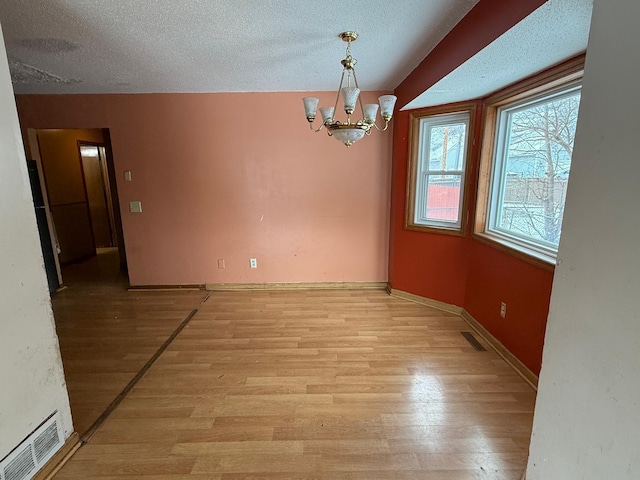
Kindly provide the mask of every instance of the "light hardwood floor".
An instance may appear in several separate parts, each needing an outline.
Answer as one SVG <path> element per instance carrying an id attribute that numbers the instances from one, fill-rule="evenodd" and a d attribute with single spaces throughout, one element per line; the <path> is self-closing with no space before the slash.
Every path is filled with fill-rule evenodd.
<path id="1" fill-rule="evenodd" d="M 127 292 L 127 278 L 119 271 L 117 250 L 99 255 L 83 263 L 65 267 L 63 271 L 64 283 L 69 287 L 52 295 L 52 303 L 70 400 L 75 430 L 82 436 L 192 310 L 197 308 L 207 294 L 202 291 L 152 292 Z"/>
<path id="2" fill-rule="evenodd" d="M 536 393 L 487 346 L 487 352 L 476 352 L 459 333 L 470 329 L 460 317 L 386 295 L 383 291 L 341 291 L 245 292 L 213 293 L 186 327 L 94 435 L 56 475 L 56 479 L 234 480 L 241 479 L 340 479 L 519 480 L 525 466 Z M 152 317 L 140 309 L 146 328 L 153 324 Z M 161 311 L 163 293 L 159 293 L 155 312 Z"/>

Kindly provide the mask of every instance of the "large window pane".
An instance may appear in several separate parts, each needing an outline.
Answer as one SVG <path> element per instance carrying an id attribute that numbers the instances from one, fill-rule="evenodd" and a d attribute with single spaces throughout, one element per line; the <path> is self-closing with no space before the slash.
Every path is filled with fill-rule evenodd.
<path id="1" fill-rule="evenodd" d="M 475 211 L 474 232 L 477 237 L 527 261 L 546 268 L 556 263 L 570 172 L 580 102 L 581 82 L 584 66 L 584 56 L 579 56 L 523 80 L 489 96 L 484 103 L 484 124 L 478 169 L 477 202 Z"/>
<path id="2" fill-rule="evenodd" d="M 570 169 L 580 96 L 578 88 L 573 89 L 520 105 L 500 110 L 494 176 L 494 192 L 490 215 L 490 230 L 502 233 L 556 252 L 560 237 L 566 192 Z"/>

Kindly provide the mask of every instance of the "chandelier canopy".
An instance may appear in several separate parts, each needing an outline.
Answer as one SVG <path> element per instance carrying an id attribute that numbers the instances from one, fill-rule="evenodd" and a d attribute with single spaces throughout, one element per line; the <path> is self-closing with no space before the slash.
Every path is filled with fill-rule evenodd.
<path id="1" fill-rule="evenodd" d="M 333 136 L 348 147 L 372 132 L 373 127 L 380 131 L 386 131 L 392 116 L 397 97 L 393 95 L 384 95 L 379 97 L 379 104 L 363 104 L 360 95 L 360 90 L 355 71 L 356 59 L 351 56 L 351 43 L 357 39 L 358 33 L 351 31 L 340 33 L 340 38 L 347 43 L 345 58 L 341 62 L 343 69 L 334 107 L 321 107 L 320 111 L 323 123 L 315 130 L 313 126 L 319 99 L 314 97 L 303 97 L 303 101 L 307 120 L 311 129 L 316 133 L 326 127 L 329 136 Z M 342 92 L 344 108 L 347 118 L 345 122 L 335 120 L 334 116 L 340 97 Z M 351 120 L 357 103 L 360 108 L 362 119 L 355 121 Z M 378 108 L 384 121 L 384 127 L 378 127 L 376 120 Z"/>

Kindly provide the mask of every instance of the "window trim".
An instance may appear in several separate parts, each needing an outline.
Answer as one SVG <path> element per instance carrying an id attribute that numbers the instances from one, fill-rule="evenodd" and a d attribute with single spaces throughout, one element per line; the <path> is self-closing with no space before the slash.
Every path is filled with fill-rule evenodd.
<path id="1" fill-rule="evenodd" d="M 475 144 L 475 118 L 479 102 L 463 102 L 454 104 L 434 107 L 428 107 L 410 112 L 409 145 L 409 153 L 408 160 L 405 209 L 405 230 L 436 233 L 459 236 L 466 236 L 468 228 L 468 208 L 470 184 L 472 175 L 472 166 L 474 158 L 473 152 Z M 417 183 L 418 169 L 420 162 L 420 124 L 422 119 L 428 117 L 446 116 L 464 114 L 469 116 L 465 150 L 466 149 L 460 206 L 461 212 L 460 226 L 456 225 L 446 225 L 443 221 L 442 225 L 423 225 L 415 222 L 416 197 L 418 192 Z"/>
<path id="2" fill-rule="evenodd" d="M 475 217 L 473 227 L 473 236 L 481 241 L 529 262 L 551 270 L 555 268 L 556 254 L 511 238 L 507 235 L 500 235 L 487 231 L 490 203 L 492 196 L 492 185 L 494 156 L 499 117 L 499 109 L 504 106 L 527 101 L 573 87 L 581 82 L 584 68 L 584 53 L 567 61 L 497 92 L 486 98 L 484 102 L 483 127 L 480 154 Z"/>

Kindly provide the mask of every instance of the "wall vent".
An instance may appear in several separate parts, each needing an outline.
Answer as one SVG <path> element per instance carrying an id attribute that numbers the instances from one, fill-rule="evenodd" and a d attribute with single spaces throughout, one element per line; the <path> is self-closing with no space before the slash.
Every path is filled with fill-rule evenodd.
<path id="1" fill-rule="evenodd" d="M 56 411 L 6 457 L 0 463 L 0 480 L 29 480 L 33 478 L 38 471 L 59 449 L 63 445 L 60 429 L 59 415 Z"/>

